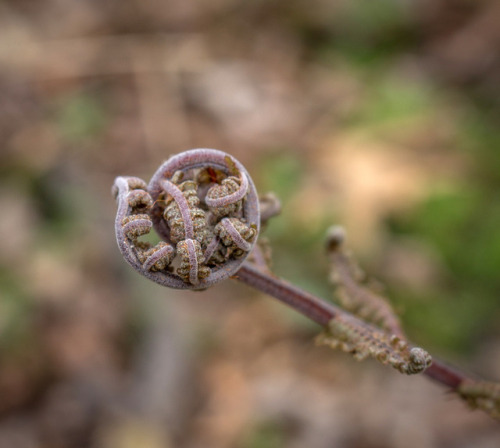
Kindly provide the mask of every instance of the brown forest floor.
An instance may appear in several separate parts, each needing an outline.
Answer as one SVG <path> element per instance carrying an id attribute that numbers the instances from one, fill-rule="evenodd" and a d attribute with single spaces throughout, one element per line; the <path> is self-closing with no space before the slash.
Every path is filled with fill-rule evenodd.
<path id="1" fill-rule="evenodd" d="M 168 291 L 139 277 L 121 259 L 112 233 L 115 205 L 109 191 L 115 175 L 149 177 L 167 156 L 194 147 L 215 147 L 231 153 L 246 165 L 261 191 L 275 190 L 283 200 L 284 210 L 267 231 L 274 249 L 276 272 L 310 290 L 329 298 L 328 272 L 320 241 L 328 224 L 341 223 L 349 231 L 349 240 L 368 270 L 384 280 L 408 324 L 412 338 L 475 373 L 500 379 L 500 285 L 496 278 L 500 257 L 498 185 L 500 138 L 485 123 L 498 123 L 500 100 L 500 5 L 497 1 L 433 0 L 368 2 L 340 0 L 100 1 L 4 0 L 0 6 L 0 448 L 162 448 L 296 448 L 461 447 L 492 448 L 500 446 L 500 427 L 487 416 L 467 409 L 459 400 L 424 378 L 408 378 L 368 361 L 360 364 L 346 356 L 312 344 L 317 327 L 267 298 L 231 281 L 201 293 Z M 431 197 L 447 198 L 433 209 L 422 205 Z M 455 236 L 478 240 L 477 253 Z M 407 224 L 417 213 L 423 224 Z"/>

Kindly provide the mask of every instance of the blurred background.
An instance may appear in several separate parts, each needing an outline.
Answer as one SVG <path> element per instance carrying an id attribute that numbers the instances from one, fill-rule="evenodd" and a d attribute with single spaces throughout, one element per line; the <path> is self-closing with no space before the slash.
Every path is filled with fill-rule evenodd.
<path id="1" fill-rule="evenodd" d="M 468 410 L 458 399 L 424 378 L 406 377 L 370 361 L 358 364 L 348 356 L 312 344 L 318 327 L 273 300 L 232 281 L 200 293 L 169 291 L 139 276 L 121 259 L 112 228 L 116 206 L 109 192 L 115 175 L 135 175 L 148 180 L 159 164 L 170 155 L 194 147 L 213 147 L 229 152 L 246 165 L 260 192 L 273 191 L 282 199 L 283 211 L 264 232 L 272 246 L 275 272 L 323 298 L 332 298 L 322 238 L 331 223 L 346 227 L 350 244 L 368 275 L 379 280 L 401 315 L 411 340 L 473 373 L 500 380 L 500 26 L 500 2 L 493 0 L 195 0 L 106 0 L 1 0 L 0 7 L 0 448 L 129 448 L 258 448 L 499 447 L 500 429 L 488 416 Z"/>

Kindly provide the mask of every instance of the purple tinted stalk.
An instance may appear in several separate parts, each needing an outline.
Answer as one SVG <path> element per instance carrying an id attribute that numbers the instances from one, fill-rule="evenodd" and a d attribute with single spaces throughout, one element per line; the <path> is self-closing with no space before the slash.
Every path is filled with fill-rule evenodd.
<path id="1" fill-rule="evenodd" d="M 223 197 L 219 198 L 214 198 L 206 197 L 205 200 L 206 204 L 210 207 L 217 208 L 226 206 L 237 202 L 244 198 L 247 192 L 249 183 L 248 184 L 248 179 L 244 172 L 240 172 L 240 176 L 241 182 L 238 190 L 233 193 Z"/>
<path id="2" fill-rule="evenodd" d="M 224 218 L 220 221 L 222 225 L 231 237 L 233 241 L 240 250 L 246 251 L 250 251 L 252 247 L 252 244 L 243 239 L 243 238 L 235 227 L 233 223 L 228 218 Z"/>
<path id="3" fill-rule="evenodd" d="M 219 238 L 216 236 L 214 236 L 208 245 L 205 251 L 204 256 L 204 260 L 207 261 L 210 259 L 216 250 L 218 246 L 219 242 Z"/>
<path id="4" fill-rule="evenodd" d="M 267 274 L 247 262 L 242 265 L 234 277 L 238 280 L 285 303 L 300 313 L 322 326 L 327 326 L 330 320 L 334 318 L 341 311 L 334 305 L 321 300 L 309 293 L 304 291 L 299 288 L 276 276 Z"/>
<path id="5" fill-rule="evenodd" d="M 162 180 L 160 184 L 165 191 L 173 198 L 177 205 L 179 209 L 184 225 L 185 239 L 194 239 L 194 232 L 193 223 L 191 218 L 190 209 L 187 200 L 178 186 L 168 180 Z"/>

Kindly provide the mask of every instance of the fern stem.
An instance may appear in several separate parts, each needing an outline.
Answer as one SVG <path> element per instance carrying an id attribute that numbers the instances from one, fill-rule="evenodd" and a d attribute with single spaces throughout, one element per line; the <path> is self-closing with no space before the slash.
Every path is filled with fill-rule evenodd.
<path id="1" fill-rule="evenodd" d="M 259 269 L 246 261 L 233 277 L 245 284 L 273 297 L 286 304 L 308 318 L 322 326 L 326 327 L 331 320 L 337 316 L 343 315 L 350 316 L 353 320 L 357 318 L 333 304 L 319 298 L 295 286 L 281 278 L 267 273 Z M 434 358 L 433 363 L 424 373 L 428 377 L 441 384 L 448 387 L 455 391 L 464 380 L 470 379 L 467 375 L 457 370 Z M 371 326 L 365 322 L 359 320 L 360 324 Z"/>

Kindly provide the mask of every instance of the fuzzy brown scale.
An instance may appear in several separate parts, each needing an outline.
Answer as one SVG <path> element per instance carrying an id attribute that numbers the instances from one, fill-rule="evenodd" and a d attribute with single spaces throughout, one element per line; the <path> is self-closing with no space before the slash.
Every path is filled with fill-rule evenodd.
<path id="1" fill-rule="evenodd" d="M 138 177 L 128 177 L 127 180 L 128 185 L 130 190 L 138 190 L 136 189 L 147 191 L 147 185 L 145 181 Z"/>
<path id="2" fill-rule="evenodd" d="M 250 244 L 256 235 L 256 230 L 246 224 L 241 220 L 237 218 L 226 218 L 215 226 L 215 234 L 219 237 L 222 244 L 227 248 L 226 257 L 231 256 L 240 257 L 247 252 Z M 229 223 L 231 226 L 248 246 L 238 241 L 236 236 L 225 223 Z"/>
<path id="3" fill-rule="evenodd" d="M 196 175 L 196 181 L 200 184 L 209 184 L 213 183 L 220 184 L 223 180 L 227 178 L 226 174 L 222 171 L 218 169 L 215 169 L 211 167 L 206 167 L 208 168 L 200 169 Z"/>
<path id="4" fill-rule="evenodd" d="M 226 257 L 222 252 L 220 249 L 218 249 L 214 251 L 214 252 L 210 257 L 210 258 L 206 260 L 207 265 L 215 266 L 220 265 L 224 263 L 226 259 Z"/>
<path id="5" fill-rule="evenodd" d="M 175 251 L 172 246 L 164 242 L 159 242 L 157 245 L 153 246 L 149 243 L 142 242 L 138 242 L 134 245 L 137 251 L 137 258 L 138 258 L 146 271 L 157 272 L 166 270 L 170 271 L 170 265 L 175 255 Z"/>
<path id="6" fill-rule="evenodd" d="M 459 386 L 458 391 L 459 395 L 465 400 L 472 409 L 482 409 L 495 418 L 500 418 L 500 383 L 469 379 L 465 381 Z"/>
<path id="7" fill-rule="evenodd" d="M 387 332 L 397 334 L 402 336 L 403 332 L 398 318 L 390 305 L 385 299 L 374 292 L 368 287 L 360 283 L 365 277 L 362 271 L 344 248 L 345 233 L 343 229 L 337 226 L 329 228 L 327 239 L 327 249 L 332 269 L 330 275 L 330 279 L 337 289 L 337 298 L 342 307 L 366 321 L 373 323 Z"/>
<path id="8" fill-rule="evenodd" d="M 149 233 L 151 229 L 152 225 L 151 218 L 146 214 L 136 214 L 124 217 L 121 222 L 121 225 L 127 238 L 133 241 L 140 237 Z"/>
<path id="9" fill-rule="evenodd" d="M 144 181 L 138 178 L 129 178 L 127 182 L 130 190 L 126 196 L 127 203 L 130 209 L 128 215 L 123 218 L 121 222 L 125 235 L 130 241 L 136 253 L 137 258 L 146 270 L 155 272 L 167 269 L 175 255 L 175 252 L 171 245 L 165 242 L 160 242 L 154 246 L 148 242 L 141 241 L 137 240 L 151 231 L 152 225 L 152 220 L 148 213 L 154 204 L 149 193 L 145 190 L 147 187 Z"/>
<path id="10" fill-rule="evenodd" d="M 142 213 L 146 213 L 152 208 L 153 202 L 150 195 L 146 191 L 139 189 L 131 190 L 127 196 L 128 202 L 133 211 L 139 211 Z"/>
<path id="11" fill-rule="evenodd" d="M 183 240 L 178 243 L 176 249 L 180 259 L 180 265 L 175 272 L 187 283 L 193 283 L 191 276 L 192 276 L 193 268 L 197 271 L 196 280 L 205 279 L 210 275 L 211 271 L 207 266 L 204 266 L 204 259 L 200 243 L 196 240 Z M 194 247 L 194 254 L 196 258 L 196 266 L 193 266 L 192 258 L 193 254 L 190 254 L 189 245 L 191 241 Z"/>
<path id="12" fill-rule="evenodd" d="M 206 265 L 214 266 L 223 264 L 225 260 L 225 256 L 222 252 L 222 249 L 219 238 L 217 236 L 213 235 L 211 240 L 205 249 L 204 256 Z"/>
<path id="13" fill-rule="evenodd" d="M 432 360 L 429 354 L 424 350 L 418 347 L 409 348 L 408 344 L 396 335 L 389 335 L 381 331 L 374 331 L 360 324 L 355 320 L 346 316 L 342 317 L 338 316 L 330 321 L 328 329 L 317 338 L 317 343 L 321 345 L 327 345 L 333 348 L 339 348 L 344 351 L 353 354 L 357 360 L 363 360 L 369 356 L 373 357 L 383 364 L 389 364 L 402 373 L 410 375 L 422 372 L 431 365 Z"/>
<path id="14" fill-rule="evenodd" d="M 241 185 L 241 180 L 233 175 L 222 180 L 222 182 L 211 187 L 208 191 L 206 197 L 210 199 L 222 199 L 238 191 Z M 240 214 L 242 207 L 242 200 L 230 204 L 217 207 L 210 207 L 210 210 L 214 216 L 218 218 L 226 216 L 234 216 Z"/>
<path id="15" fill-rule="evenodd" d="M 178 185 L 180 191 L 181 191 L 187 202 L 191 219 L 193 224 L 194 238 L 201 244 L 206 244 L 210 237 L 210 233 L 207 228 L 206 215 L 204 211 L 199 207 L 200 201 L 197 195 L 198 184 L 193 181 L 186 181 Z M 174 201 L 172 197 L 169 197 L 166 202 L 167 205 L 163 215 L 170 229 L 170 238 L 173 243 L 178 243 L 186 238 L 185 224 L 182 218 L 178 204 Z"/>
<path id="16" fill-rule="evenodd" d="M 144 251 L 143 256 L 144 257 L 143 266 L 147 269 L 154 272 L 161 271 L 167 269 L 175 256 L 175 252 L 171 245 L 170 245 L 162 241 L 153 247 L 151 247 Z"/>

